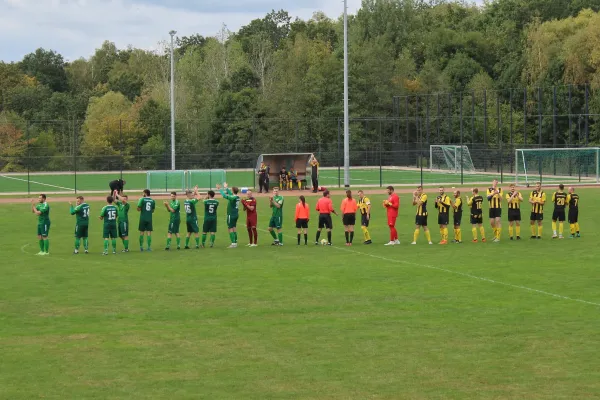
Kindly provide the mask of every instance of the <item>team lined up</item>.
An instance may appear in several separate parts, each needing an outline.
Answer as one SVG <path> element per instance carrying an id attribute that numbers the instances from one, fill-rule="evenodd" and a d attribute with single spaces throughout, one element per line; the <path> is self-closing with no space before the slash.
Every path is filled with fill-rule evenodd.
<path id="1" fill-rule="evenodd" d="M 186 223 L 185 249 L 189 249 L 193 234 L 196 249 L 205 248 L 208 237 L 210 247 L 214 246 L 217 230 L 217 212 L 219 204 L 212 189 L 203 199 L 196 188 L 192 191 L 187 191 L 183 206 Z M 521 203 L 525 202 L 523 196 L 512 184 L 505 195 L 495 179 L 486 194 L 489 205 L 489 216 L 495 243 L 500 241 L 502 229 L 501 217 L 503 198 L 508 203 L 509 240 L 521 240 Z M 256 247 L 258 243 L 257 218 L 257 203 L 250 190 L 242 200 L 237 187 L 229 188 L 226 183 L 216 187 L 227 204 L 227 227 L 232 249 L 238 246 L 237 224 L 241 205 L 246 214 L 246 225 L 249 241 L 247 246 Z M 122 240 L 123 252 L 129 252 L 129 217 L 130 205 L 127 195 L 120 195 L 115 191 L 100 212 L 99 219 L 103 221 L 104 255 L 109 253 L 109 245 L 116 254 L 117 238 Z M 364 244 L 372 244 L 368 228 L 371 218 L 371 202 L 360 189 L 356 200 L 348 190 L 340 206 L 347 247 L 353 244 L 357 210 L 360 215 L 360 222 L 364 237 Z M 555 207 L 552 217 L 553 238 L 562 239 L 567 205 L 571 237 L 580 237 L 578 218 L 579 196 L 571 186 L 566 194 L 562 183 L 550 198 Z M 453 213 L 454 243 L 462 243 L 461 224 L 464 204 L 459 190 L 453 191 L 453 200 L 445 193 L 444 188 L 440 187 L 434 205 L 438 212 L 438 223 L 440 231 L 440 244 L 448 244 L 448 228 L 451 209 Z M 153 213 L 157 207 L 148 190 L 144 190 L 143 195 L 137 202 L 137 209 L 140 213 L 138 228 L 140 251 L 152 250 Z M 78 195 L 75 206 L 70 202 L 70 214 L 76 216 L 74 253 L 78 254 L 82 243 L 85 253 L 89 252 L 88 232 L 91 207 Z M 43 193 L 38 199 L 38 205 L 32 199 L 32 212 L 38 216 L 39 255 L 49 254 L 50 208 Z M 542 239 L 544 207 L 548 198 L 538 182 L 528 199 L 531 205 L 530 226 L 532 239 Z M 331 214 L 338 215 L 333 205 L 329 191 L 325 191 L 314 208 L 319 213 L 315 244 L 319 244 L 322 230 L 326 230 L 327 238 L 325 244 L 331 245 L 333 224 Z M 412 244 L 416 244 L 421 230 L 425 233 L 428 243 L 433 244 L 428 225 L 428 197 L 420 185 L 413 194 L 412 204 L 416 207 L 415 228 Z M 173 191 L 170 200 L 164 202 L 165 209 L 170 213 L 165 250 L 170 250 L 174 236 L 177 250 L 181 248 L 181 203 Z M 282 232 L 284 197 L 279 194 L 279 189 L 275 187 L 269 201 L 271 212 L 268 230 L 273 239 L 273 245 L 283 246 Z M 484 198 L 475 187 L 471 197 L 467 196 L 473 238 L 473 242 L 487 241 L 483 225 L 483 208 Z M 401 201 L 392 186 L 387 186 L 388 198 L 382 202 L 387 211 L 387 221 L 390 231 L 390 241 L 385 245 L 390 246 L 400 244 L 395 226 Z M 298 246 L 304 236 L 304 245 L 308 244 L 308 227 L 310 219 L 310 209 L 304 196 L 300 196 L 295 211 Z M 201 200 L 204 207 L 204 219 L 201 231 L 198 220 L 197 207 Z"/>

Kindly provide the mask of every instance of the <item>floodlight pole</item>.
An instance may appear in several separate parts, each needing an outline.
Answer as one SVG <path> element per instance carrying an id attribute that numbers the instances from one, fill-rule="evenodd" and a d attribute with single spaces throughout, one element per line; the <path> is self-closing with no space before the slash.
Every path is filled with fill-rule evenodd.
<path id="1" fill-rule="evenodd" d="M 170 56 L 170 69 L 171 67 L 170 76 L 171 74 L 170 83 L 170 91 L 171 125 L 171 170 L 176 170 L 175 157 L 175 99 L 174 76 L 174 36 L 177 32 L 172 29 L 169 33 L 171 37 Z"/>
<path id="2" fill-rule="evenodd" d="M 350 171 L 349 166 L 350 162 L 349 149 L 349 117 L 348 94 L 348 25 L 347 4 L 347 0 L 344 0 L 344 185 L 347 189 L 350 185 Z"/>

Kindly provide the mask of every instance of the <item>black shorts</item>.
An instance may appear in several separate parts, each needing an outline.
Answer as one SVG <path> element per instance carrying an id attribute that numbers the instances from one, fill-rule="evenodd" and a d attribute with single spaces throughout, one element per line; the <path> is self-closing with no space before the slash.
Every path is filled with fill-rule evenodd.
<path id="1" fill-rule="evenodd" d="M 368 214 L 361 214 L 361 225 L 367 227 L 369 226 L 369 222 L 370 220 L 367 215 Z"/>
<path id="2" fill-rule="evenodd" d="M 571 224 L 578 223 L 578 210 L 574 209 L 569 209 L 568 216 L 568 222 Z"/>
<path id="3" fill-rule="evenodd" d="M 448 225 L 449 221 L 449 214 L 447 213 L 439 213 L 438 216 L 438 224 L 441 225 Z"/>
<path id="4" fill-rule="evenodd" d="M 459 213 L 454 213 L 453 218 L 454 226 L 460 226 L 461 224 L 462 216 L 462 212 L 457 212 Z"/>
<path id="5" fill-rule="evenodd" d="M 354 214 L 343 214 L 342 220 L 344 226 L 352 226 L 356 224 L 356 215 Z"/>
<path id="6" fill-rule="evenodd" d="M 500 208 L 492 208 L 490 209 L 489 210 L 489 218 L 492 219 L 496 218 L 500 218 L 502 213 L 502 209 Z"/>
<path id="7" fill-rule="evenodd" d="M 483 223 L 483 218 L 482 214 L 471 214 L 471 216 L 470 221 L 472 225 L 481 224 Z"/>
<path id="8" fill-rule="evenodd" d="M 307 229 L 308 227 L 308 219 L 297 219 L 296 222 L 296 228 L 299 229 Z"/>
<path id="9" fill-rule="evenodd" d="M 521 221 L 521 214 L 520 209 L 513 209 L 509 208 L 508 211 L 508 221 L 511 222 L 517 221 Z"/>
<path id="10" fill-rule="evenodd" d="M 530 221 L 543 221 L 543 213 L 536 213 L 532 212 L 530 216 Z"/>
<path id="11" fill-rule="evenodd" d="M 425 215 L 423 216 L 417 215 L 415 218 L 415 225 L 420 226 L 427 227 L 427 217 L 429 216 Z"/>
<path id="12" fill-rule="evenodd" d="M 321 229 L 325 228 L 328 229 L 332 229 L 332 219 L 330 214 L 321 214 L 319 215 L 318 224 L 318 228 Z"/>
<path id="13" fill-rule="evenodd" d="M 553 221 L 557 221 L 564 222 L 566 218 L 565 217 L 565 211 L 564 209 L 562 210 L 554 210 L 553 213 L 552 219 Z"/>

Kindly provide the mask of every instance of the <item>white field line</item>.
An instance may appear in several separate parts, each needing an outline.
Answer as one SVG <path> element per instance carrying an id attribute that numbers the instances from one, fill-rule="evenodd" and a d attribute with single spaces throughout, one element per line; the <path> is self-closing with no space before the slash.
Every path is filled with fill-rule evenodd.
<path id="1" fill-rule="evenodd" d="M 411 266 L 439 271 L 471 279 L 512 288 L 556 298 L 562 300 L 576 302 L 600 307 L 600 303 L 593 302 L 581 299 L 561 295 L 541 290 L 520 285 L 517 285 L 491 279 L 448 269 L 425 264 L 421 264 L 397 259 L 393 259 L 353 250 L 347 248 L 332 246 L 334 249 L 359 255 L 378 259 L 393 263 L 402 264 Z M 286 237 L 295 239 L 297 238 L 290 235 L 285 235 Z M 261 231 L 269 233 L 266 230 L 260 229 Z"/>
<path id="2" fill-rule="evenodd" d="M 40 182 L 24 179 L 14 177 L 5 175 L 0 175 L 0 177 L 24 182 L 28 182 L 40 185 L 42 185 L 56 188 L 63 189 L 71 191 L 75 191 L 76 190 L 72 188 L 68 188 L 64 187 Z"/>

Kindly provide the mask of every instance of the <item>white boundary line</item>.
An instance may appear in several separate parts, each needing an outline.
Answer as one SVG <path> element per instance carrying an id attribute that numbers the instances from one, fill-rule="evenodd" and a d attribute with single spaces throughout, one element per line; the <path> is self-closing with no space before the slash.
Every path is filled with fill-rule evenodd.
<path id="1" fill-rule="evenodd" d="M 448 269 L 425 264 L 421 264 L 402 260 L 393 259 L 340 247 L 333 246 L 331 247 L 337 250 L 369 257 L 375 258 L 393 263 L 401 264 L 444 272 L 450 274 L 460 276 L 471 279 L 503 286 L 552 297 L 563 300 L 581 303 L 600 307 L 600 303 L 593 302 L 581 299 L 561 295 L 520 285 L 517 285 L 491 279 Z M 297 239 L 290 235 L 284 235 L 287 237 Z M 269 233 L 268 231 L 261 229 L 258 230 Z"/>
<path id="2" fill-rule="evenodd" d="M 75 191 L 75 189 L 69 188 L 64 187 L 35 181 L 29 180 L 30 183 L 38 184 L 39 185 L 43 185 L 56 188 L 63 189 L 71 191 Z M 5 175 L 0 175 L 0 177 L 8 179 L 11 179 L 19 181 L 28 182 L 28 180 L 26 179 L 17 178 Z"/>

